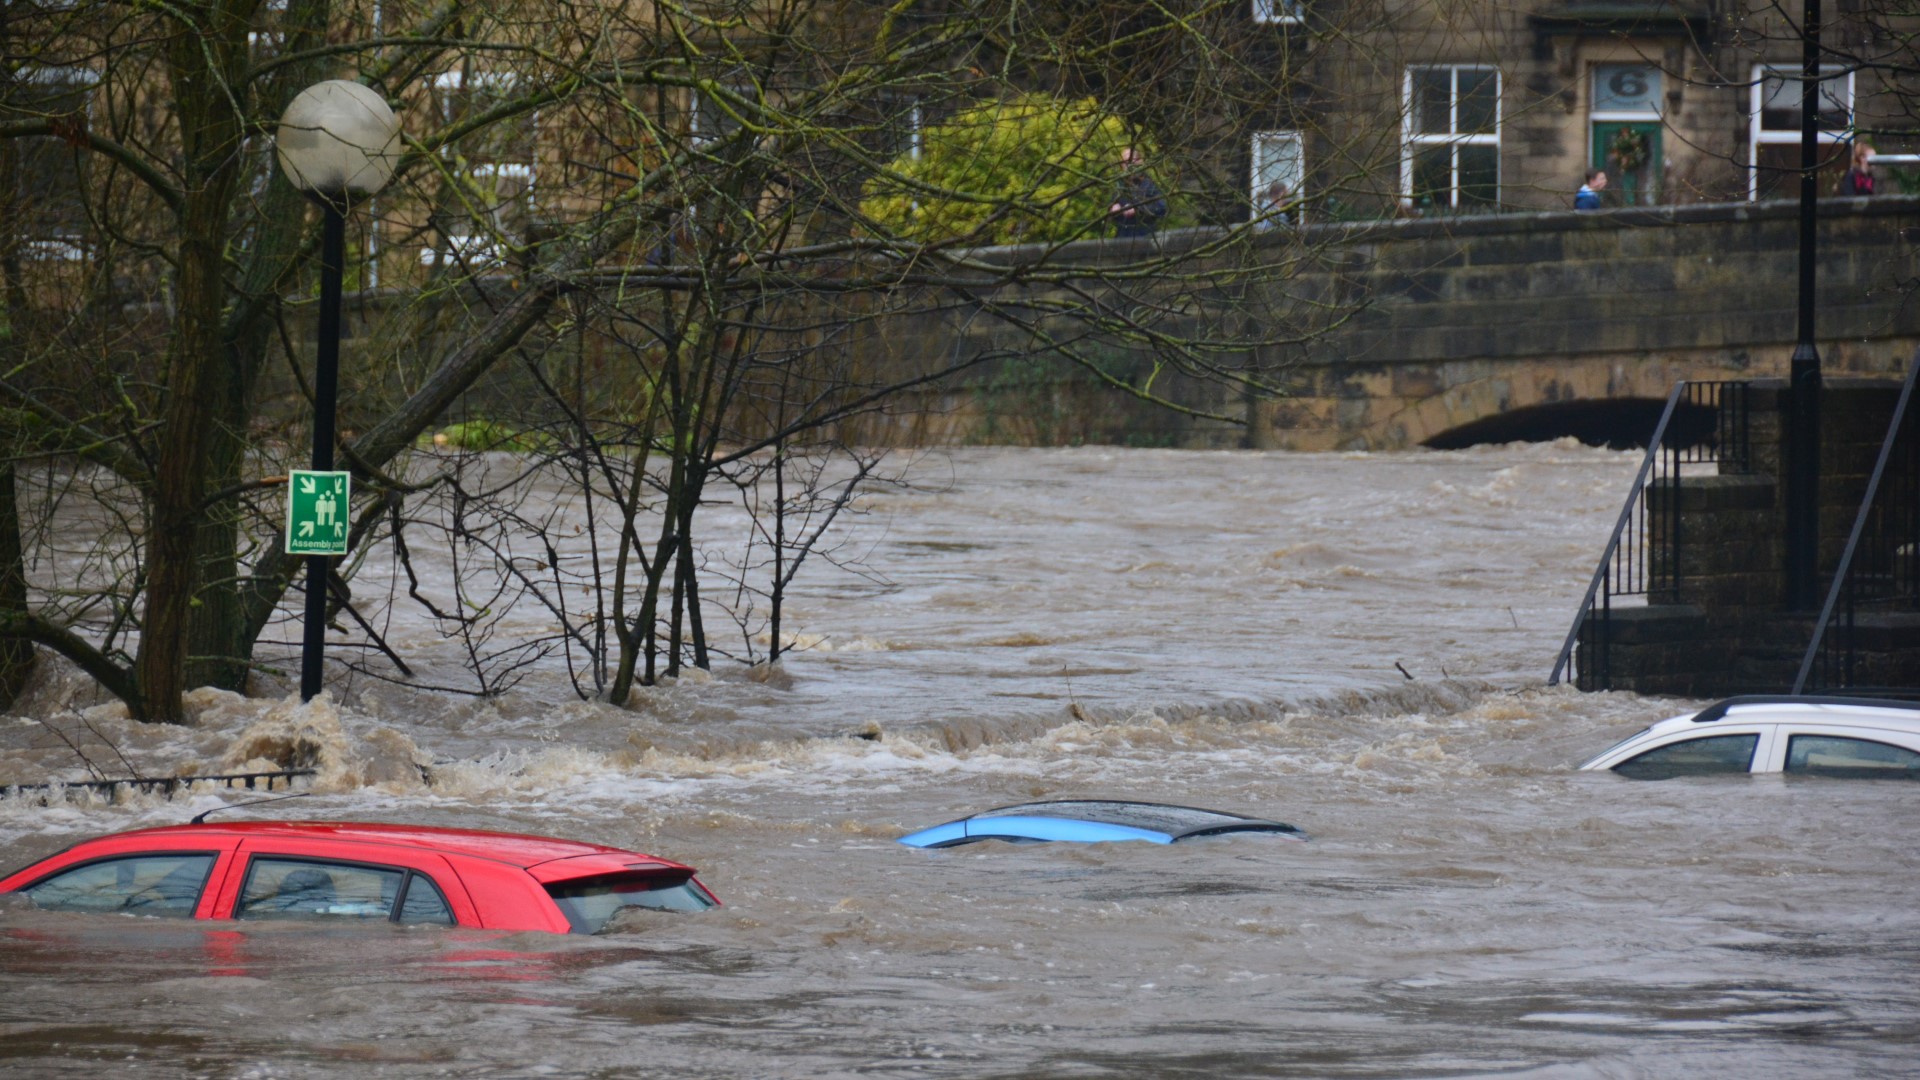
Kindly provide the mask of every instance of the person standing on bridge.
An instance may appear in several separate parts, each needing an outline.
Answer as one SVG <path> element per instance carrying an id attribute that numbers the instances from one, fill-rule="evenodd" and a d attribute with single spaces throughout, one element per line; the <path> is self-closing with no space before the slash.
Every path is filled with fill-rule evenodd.
<path id="1" fill-rule="evenodd" d="M 1872 196 L 1875 192 L 1875 179 L 1872 172 L 1872 160 L 1876 152 L 1864 139 L 1854 142 L 1849 168 L 1841 179 L 1839 193 L 1843 196 Z"/>
<path id="2" fill-rule="evenodd" d="M 1290 205 L 1291 195 L 1290 190 L 1284 182 L 1275 179 L 1265 188 L 1255 209 L 1254 228 L 1258 231 L 1267 231 L 1281 225 L 1292 225 L 1293 219 Z"/>
<path id="3" fill-rule="evenodd" d="M 1600 192 L 1607 187 L 1607 173 L 1602 169 L 1595 168 L 1588 171 L 1584 183 L 1577 193 L 1574 202 L 1574 209 L 1578 211 L 1599 210 L 1602 206 Z"/>
<path id="4" fill-rule="evenodd" d="M 1122 173 L 1114 201 L 1110 207 L 1109 216 L 1114 224 L 1116 237 L 1149 237 L 1167 213 L 1167 202 L 1161 191 L 1146 173 L 1141 155 L 1135 149 L 1127 148 L 1121 154 Z"/>

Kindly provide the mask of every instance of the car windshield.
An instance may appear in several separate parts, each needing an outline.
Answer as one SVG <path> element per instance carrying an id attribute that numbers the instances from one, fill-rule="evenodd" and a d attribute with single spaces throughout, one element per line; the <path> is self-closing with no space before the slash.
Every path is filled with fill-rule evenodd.
<path id="1" fill-rule="evenodd" d="M 1640 729 L 1633 734 L 1617 742 L 1602 752 L 1588 759 L 1581 767 L 1585 768 L 1612 755 L 1631 743 L 1645 735 L 1653 729 L 1649 726 Z"/>
<path id="2" fill-rule="evenodd" d="M 1033 803 L 998 808 L 975 815 L 974 820 L 1008 817 L 1041 817 L 1088 821 L 1139 828 L 1176 837 L 1197 831 L 1266 824 L 1243 816 L 1191 807 L 1122 801 L 1086 800 L 1068 800 Z"/>
<path id="3" fill-rule="evenodd" d="M 551 883 L 546 888 L 568 921 L 572 933 L 591 934 L 599 932 L 622 910 L 632 908 L 672 911 L 700 911 L 717 905 L 686 870 Z"/>

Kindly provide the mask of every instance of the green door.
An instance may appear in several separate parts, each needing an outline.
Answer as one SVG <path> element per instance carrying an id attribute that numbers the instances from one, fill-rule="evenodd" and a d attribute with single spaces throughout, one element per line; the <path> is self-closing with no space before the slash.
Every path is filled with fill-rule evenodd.
<path id="1" fill-rule="evenodd" d="M 1607 170 L 1609 187 L 1602 197 L 1607 205 L 1653 205 L 1659 201 L 1659 183 L 1662 170 L 1662 125 L 1656 121 L 1639 122 L 1592 122 L 1591 160 L 1594 166 Z"/>

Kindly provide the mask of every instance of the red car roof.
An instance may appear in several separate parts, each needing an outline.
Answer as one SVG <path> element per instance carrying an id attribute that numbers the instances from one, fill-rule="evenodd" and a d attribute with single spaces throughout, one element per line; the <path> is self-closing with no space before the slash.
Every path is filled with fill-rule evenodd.
<path id="1" fill-rule="evenodd" d="M 124 832 L 101 840 L 135 836 L 180 836 L 231 835 L 249 839 L 284 838 L 323 839 L 389 844 L 437 852 L 469 855 L 526 868 L 550 861 L 596 855 L 618 857 L 624 866 L 637 859 L 667 867 L 683 867 L 677 863 L 625 849 L 597 844 L 546 837 L 455 828 L 364 822 L 286 821 L 278 822 L 241 822 L 174 825 Z"/>

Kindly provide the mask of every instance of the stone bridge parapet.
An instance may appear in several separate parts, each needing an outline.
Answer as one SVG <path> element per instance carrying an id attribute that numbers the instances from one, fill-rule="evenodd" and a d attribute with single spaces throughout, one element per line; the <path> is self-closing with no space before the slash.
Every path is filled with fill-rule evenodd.
<path id="1" fill-rule="evenodd" d="M 1253 285 L 1353 313 L 1337 330 L 1260 359 L 1283 370 L 1284 397 L 1241 400 L 1204 383 L 1179 388 L 1198 407 L 1245 417 L 1245 427 L 1199 421 L 1138 405 L 1069 375 L 1008 377 L 991 372 L 933 392 L 864 436 L 882 441 L 1107 442 L 1204 447 L 1246 446 L 1311 450 L 1384 449 L 1524 436 L 1506 421 L 1533 414 L 1548 431 L 1575 411 L 1614 408 L 1614 427 L 1651 428 L 1639 415 L 1660 402 L 1676 380 L 1783 376 L 1796 337 L 1797 202 L 1745 202 L 1306 226 L 1262 235 L 1255 243 L 1301 247 L 1300 272 Z M 1920 196 L 1822 200 L 1819 223 L 1817 335 L 1826 369 L 1837 375 L 1896 376 L 1920 339 Z M 1014 347 L 1006 332 L 940 325 L 890 331 L 895 363 L 966 347 Z M 1070 244 L 1065 258 L 1094 262 L 1139 256 L 1140 240 Z M 1171 233 L 1154 242 L 1165 253 L 1206 244 L 1220 233 L 1199 229 Z M 1000 248 L 994 258 L 1019 261 L 1023 248 Z"/>
<path id="2" fill-rule="evenodd" d="M 1506 215 L 1398 225 L 1368 233 L 1352 246 L 1347 278 L 1358 281 L 1368 305 L 1340 332 L 1311 347 L 1288 381 L 1293 396 L 1255 406 L 1250 433 L 1256 445 L 1307 449 L 1399 447 L 1435 441 L 1503 414 L 1581 402 L 1663 399 L 1675 380 L 1784 376 L 1796 335 L 1798 240 L 1797 203 L 1776 202 Z M 1920 337 L 1919 281 L 1920 197 L 1824 200 L 1819 207 L 1816 332 L 1826 369 L 1835 373 L 1897 376 Z"/>

